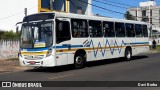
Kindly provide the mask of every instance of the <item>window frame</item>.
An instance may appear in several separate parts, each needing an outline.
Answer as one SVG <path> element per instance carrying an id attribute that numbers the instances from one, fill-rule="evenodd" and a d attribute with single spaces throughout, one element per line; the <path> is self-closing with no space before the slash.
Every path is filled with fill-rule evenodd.
<path id="1" fill-rule="evenodd" d="M 65 41 L 71 40 L 71 35 L 70 26 L 70 22 L 69 21 L 65 21 L 56 19 L 56 23 L 55 28 L 56 28 L 55 32 L 56 36 L 56 43 L 58 44 Z M 68 29 L 69 33 L 68 31 L 69 37 L 63 40 L 58 41 L 58 37 L 57 36 L 58 34 L 57 33 L 58 29 L 56 29 L 60 27 L 58 25 L 58 27 L 56 26 L 60 23 L 58 22 L 67 22 L 68 24 Z M 66 30 L 66 29 L 65 28 L 65 30 Z M 62 39 L 63 39 L 63 38 L 62 37 Z"/>
<path id="2" fill-rule="evenodd" d="M 115 30 L 116 37 L 120 38 L 125 37 L 126 37 L 126 36 L 125 23 L 123 22 L 115 22 Z M 117 23 L 122 24 L 123 24 L 124 27 L 123 27 L 122 31 L 124 31 L 124 36 L 117 36 L 117 32 L 116 28 L 117 28 L 116 24 L 119 24 Z"/>
<path id="3" fill-rule="evenodd" d="M 84 38 L 88 38 L 89 37 L 88 26 L 88 20 L 84 19 L 81 19 L 72 18 L 70 23 L 71 25 L 71 32 L 72 38 Z M 73 29 L 74 25 L 73 24 L 73 20 L 77 21 L 75 20 L 79 21 L 80 19 L 82 21 L 85 21 L 86 25 L 85 24 L 85 28 L 77 28 L 77 30 L 80 29 L 85 29 L 85 32 L 87 35 L 83 37 L 79 36 L 79 37 L 78 36 L 76 37 L 73 35 L 74 33 Z M 78 23 L 77 22 L 77 24 L 78 24 Z M 81 31 L 81 33 L 82 33 L 82 32 Z"/>
<path id="4" fill-rule="evenodd" d="M 147 25 L 143 24 L 145 25 L 142 25 L 142 27 L 143 37 L 147 37 L 149 36 L 148 32 Z M 146 29 L 147 33 L 144 33 L 144 26 L 146 26 Z M 148 36 L 146 36 L 146 35 L 147 35 Z"/>
<path id="5" fill-rule="evenodd" d="M 100 20 L 88 20 L 88 25 L 89 37 L 94 38 L 101 38 L 105 35 L 103 35 L 103 31 L 102 26 L 103 28 L 103 22 Z M 94 22 L 98 22 L 96 23 L 100 22 L 101 25 L 100 26 L 101 35 L 99 36 L 91 36 L 91 31 L 92 31 L 93 34 L 93 31 L 94 30 L 89 30 L 93 28 L 90 28 L 90 21 Z M 97 31 L 97 33 L 98 33 L 98 32 Z"/>
<path id="6" fill-rule="evenodd" d="M 135 33 L 136 37 L 138 37 L 140 37 L 138 38 L 143 37 L 143 31 L 142 27 L 143 29 L 142 24 L 135 24 Z M 137 36 L 137 28 L 136 27 L 137 25 L 141 26 L 141 36 L 140 34 Z"/>
<path id="7" fill-rule="evenodd" d="M 126 36 L 126 37 L 133 38 L 131 37 L 136 37 L 135 26 L 135 24 L 131 23 L 125 23 Z M 133 32 L 132 36 L 128 36 L 127 33 L 128 35 L 127 24 L 130 25 L 134 25 L 132 26 L 133 30 L 134 34 Z M 130 29 L 131 31 L 131 28 Z"/>
<path id="8" fill-rule="evenodd" d="M 115 30 L 115 23 L 111 21 L 103 21 L 103 35 L 104 37 L 108 37 L 111 38 L 116 37 Z M 114 36 L 106 36 L 105 33 L 106 33 L 105 30 L 106 32 L 105 28 L 105 24 L 108 24 L 106 23 L 111 24 L 112 22 L 112 30 L 114 34 Z M 110 31 L 108 30 L 107 30 L 108 32 Z M 108 27 L 108 29 L 109 29 L 109 28 Z"/>

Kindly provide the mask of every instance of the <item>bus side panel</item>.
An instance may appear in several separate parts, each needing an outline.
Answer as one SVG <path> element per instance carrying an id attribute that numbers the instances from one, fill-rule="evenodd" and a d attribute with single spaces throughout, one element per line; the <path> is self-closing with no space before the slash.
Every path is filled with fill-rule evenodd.
<path id="1" fill-rule="evenodd" d="M 103 42 L 104 42 L 102 37 L 100 38 L 90 38 L 89 46 L 90 50 L 89 56 L 88 59 L 89 57 L 88 61 L 93 61 L 97 60 L 104 59 L 103 50 Z"/>
<path id="2" fill-rule="evenodd" d="M 131 43 L 136 43 L 136 38 L 134 37 L 126 37 L 124 43 L 125 41 L 126 47 L 129 46 L 131 47 L 132 51 L 132 55 L 136 55 L 137 52 L 135 47 L 132 45 L 135 45 Z"/>
<path id="3" fill-rule="evenodd" d="M 125 44 L 126 38 L 124 37 L 122 38 L 116 38 L 116 41 L 114 43 L 114 55 L 115 57 L 113 58 L 124 57 L 125 49 Z"/>
<path id="4" fill-rule="evenodd" d="M 68 53 L 69 49 L 67 45 L 71 44 L 70 43 L 70 41 L 65 41 L 61 43 L 56 45 L 56 58 L 57 66 L 63 65 L 67 65 L 68 63 Z"/>
<path id="5" fill-rule="evenodd" d="M 144 37 L 138 38 L 137 36 L 136 41 L 137 44 L 133 46 L 136 48 L 137 54 L 144 53 L 144 52 L 148 52 L 149 50 L 149 41 L 148 37 Z"/>
<path id="6" fill-rule="evenodd" d="M 104 45 L 103 45 L 105 49 L 104 54 L 104 59 L 116 58 L 115 57 L 115 51 L 114 46 L 116 39 L 117 38 L 106 38 L 105 36 L 104 41 Z"/>
<path id="7" fill-rule="evenodd" d="M 87 38 L 73 38 L 70 40 L 71 46 L 71 50 L 69 50 L 68 57 L 68 64 L 73 64 L 74 62 L 75 53 L 79 50 L 84 50 L 85 51 L 87 55 L 86 54 L 87 58 L 87 61 L 89 59 L 88 56 L 89 50 L 88 52 L 87 46 L 86 48 L 88 41 L 89 43 L 89 39 Z"/>
<path id="8" fill-rule="evenodd" d="M 68 53 L 58 53 L 57 52 L 56 57 L 59 57 L 56 59 L 57 65 L 57 66 L 66 65 L 68 64 Z"/>
<path id="9" fill-rule="evenodd" d="M 68 64 L 73 64 L 74 63 L 74 59 L 75 51 L 71 52 L 69 52 L 68 55 Z"/>

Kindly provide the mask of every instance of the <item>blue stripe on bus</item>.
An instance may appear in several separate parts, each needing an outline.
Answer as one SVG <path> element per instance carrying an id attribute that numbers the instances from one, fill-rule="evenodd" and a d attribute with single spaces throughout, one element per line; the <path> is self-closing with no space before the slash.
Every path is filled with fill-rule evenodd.
<path id="1" fill-rule="evenodd" d="M 78 48 L 83 47 L 83 45 L 71 45 L 71 48 Z M 60 48 L 58 49 L 63 48 L 68 48 L 68 46 L 55 46 L 52 48 Z"/>
<path id="2" fill-rule="evenodd" d="M 41 51 L 48 50 L 48 48 L 35 48 L 23 49 L 22 48 L 19 50 L 24 51 Z"/>
<path id="3" fill-rule="evenodd" d="M 149 42 L 136 42 L 132 43 L 125 43 L 125 45 L 128 44 L 149 44 Z"/>

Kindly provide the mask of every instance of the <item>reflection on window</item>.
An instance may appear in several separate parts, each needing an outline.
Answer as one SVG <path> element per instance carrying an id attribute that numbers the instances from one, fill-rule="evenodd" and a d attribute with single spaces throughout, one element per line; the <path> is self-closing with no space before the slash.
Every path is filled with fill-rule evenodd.
<path id="1" fill-rule="evenodd" d="M 129 37 L 135 37 L 134 24 L 125 24 L 126 28 L 126 36 Z"/>
<path id="2" fill-rule="evenodd" d="M 89 27 L 90 37 L 102 37 L 103 36 L 102 29 L 101 30 L 102 26 L 101 21 L 89 21 Z"/>
<path id="3" fill-rule="evenodd" d="M 23 24 L 22 27 L 21 43 L 21 47 L 24 48 L 35 48 L 34 45 L 36 43 L 43 43 L 41 42 L 45 43 L 45 46 L 43 47 L 48 47 L 52 45 L 53 38 L 51 37 L 53 37 L 52 34 L 52 23 L 50 22 L 39 22 L 37 23 L 31 23 Z"/>
<path id="4" fill-rule="evenodd" d="M 136 24 L 135 27 L 136 37 L 143 37 L 142 29 L 142 25 L 138 24 Z"/>
<path id="5" fill-rule="evenodd" d="M 38 30 L 38 29 L 39 28 L 35 27 L 34 34 L 34 39 L 38 40 L 39 37 L 38 32 L 39 34 Z"/>
<path id="6" fill-rule="evenodd" d="M 52 42 L 52 37 L 51 39 L 52 35 L 52 30 L 51 23 L 47 23 L 49 24 L 42 24 L 41 26 L 42 28 L 40 33 L 41 35 L 41 39 L 40 37 L 41 40 L 46 42 L 48 44 L 51 42 Z M 49 45 L 47 45 L 47 46 L 48 46 Z"/>
<path id="7" fill-rule="evenodd" d="M 58 43 L 68 40 L 72 39 L 71 38 L 70 31 L 69 22 L 67 21 L 61 21 L 57 20 L 56 27 L 56 42 Z"/>
<path id="8" fill-rule="evenodd" d="M 125 37 L 125 30 L 124 23 L 115 23 L 115 27 L 116 37 Z"/>
<path id="9" fill-rule="evenodd" d="M 22 30 L 21 43 L 21 48 L 22 46 L 25 47 L 32 47 L 32 39 L 31 41 L 32 37 L 32 32 L 31 27 L 27 26 L 22 26 Z"/>
<path id="10" fill-rule="evenodd" d="M 88 37 L 88 32 L 87 25 L 87 21 L 86 20 L 72 19 L 71 21 L 72 25 L 71 23 L 72 27 L 72 36 L 75 37 Z"/>
<path id="11" fill-rule="evenodd" d="M 114 23 L 112 22 L 103 22 L 103 25 L 104 37 L 115 37 L 114 27 Z"/>

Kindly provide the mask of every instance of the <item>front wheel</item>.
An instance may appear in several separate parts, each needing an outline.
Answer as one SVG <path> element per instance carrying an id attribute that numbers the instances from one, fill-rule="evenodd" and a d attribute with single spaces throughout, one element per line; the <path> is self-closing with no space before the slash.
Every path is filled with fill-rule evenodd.
<path id="1" fill-rule="evenodd" d="M 83 68 L 85 63 L 85 59 L 84 55 L 80 54 L 79 54 L 75 56 L 74 65 L 75 68 L 78 69 Z"/>
<path id="2" fill-rule="evenodd" d="M 130 61 L 132 56 L 132 53 L 130 49 L 126 49 L 125 52 L 125 59 L 128 61 Z"/>

